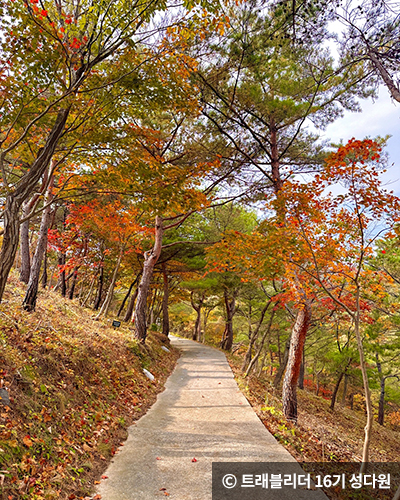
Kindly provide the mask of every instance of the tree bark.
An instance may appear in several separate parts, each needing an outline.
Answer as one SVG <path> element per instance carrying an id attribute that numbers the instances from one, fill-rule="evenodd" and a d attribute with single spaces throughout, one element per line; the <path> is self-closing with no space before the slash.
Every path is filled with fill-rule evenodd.
<path id="1" fill-rule="evenodd" d="M 44 204 L 48 206 L 43 210 L 42 215 L 38 241 L 32 263 L 28 285 L 25 297 L 23 301 L 23 308 L 28 311 L 34 311 L 36 305 L 39 282 L 41 265 L 47 248 L 48 233 L 51 217 L 51 208 L 49 204 L 52 198 L 53 179 L 49 184 L 44 200 Z"/>
<path id="2" fill-rule="evenodd" d="M 344 369 L 340 374 L 331 397 L 331 399 L 330 408 L 333 412 L 336 400 L 341 381 L 346 374 L 347 370 L 352 360 L 350 357 Z"/>
<path id="3" fill-rule="evenodd" d="M 271 304 L 271 301 L 268 301 L 268 302 L 264 307 L 261 313 L 260 318 L 255 329 L 251 335 L 248 348 L 242 365 L 241 367 L 241 371 L 244 372 L 251 361 L 252 357 L 252 353 L 253 347 L 258 337 L 259 331 L 264 319 L 266 313 L 270 304 Z"/>
<path id="4" fill-rule="evenodd" d="M 344 375 L 344 372 L 342 371 L 339 376 L 334 389 L 332 393 L 330 407 L 330 408 L 333 412 L 335 404 L 338 391 L 342 380 Z"/>
<path id="5" fill-rule="evenodd" d="M 388 89 L 392 98 L 398 102 L 400 102 L 400 89 L 398 85 L 397 86 L 395 81 L 389 73 L 384 65 L 379 58 L 378 53 L 369 47 L 368 50 L 368 55 L 374 66 L 376 70 L 380 75 L 384 83 Z"/>
<path id="6" fill-rule="evenodd" d="M 138 292 L 138 288 L 136 288 L 135 291 L 131 297 L 129 302 L 128 305 L 127 310 L 124 317 L 124 322 L 127 322 L 132 321 L 133 317 L 134 308 L 135 302 L 137 298 Z M 139 279 L 139 276 L 141 275 L 138 275 L 137 279 Z"/>
<path id="7" fill-rule="evenodd" d="M 43 271 L 41 280 L 41 284 L 43 289 L 46 289 L 48 280 L 48 258 L 47 245 L 46 245 L 43 262 Z"/>
<path id="8" fill-rule="evenodd" d="M 285 344 L 285 349 L 282 362 L 281 362 L 278 370 L 275 376 L 273 384 L 273 385 L 276 390 L 279 386 L 286 368 L 289 356 L 291 338 L 290 335 Z"/>
<path id="9" fill-rule="evenodd" d="M 120 251 L 114 271 L 112 277 L 110 285 L 105 299 L 102 306 L 101 306 L 100 310 L 95 319 L 99 319 L 101 315 L 106 316 L 108 312 L 111 302 L 118 273 L 124 252 L 125 248 L 124 246 L 121 246 Z"/>
<path id="10" fill-rule="evenodd" d="M 226 322 L 225 329 L 221 343 L 221 348 L 228 351 L 231 349 L 233 342 L 233 317 L 235 313 L 236 297 L 235 291 L 231 300 L 229 300 L 228 291 L 226 288 L 224 291 L 224 298 L 226 313 Z"/>
<path id="11" fill-rule="evenodd" d="M 75 289 L 78 275 L 78 267 L 75 267 L 73 273 L 73 277 L 71 286 L 69 291 L 69 295 L 68 296 L 69 300 L 72 300 L 74 296 Z"/>
<path id="12" fill-rule="evenodd" d="M 268 339 L 267 346 L 269 343 L 269 338 L 275 310 L 273 310 L 271 314 L 267 329 L 265 331 L 256 354 L 250 363 L 245 374 L 245 378 L 246 377 L 248 376 L 258 360 L 263 348 L 265 340 L 268 334 Z"/>
<path id="13" fill-rule="evenodd" d="M 164 263 L 162 264 L 163 282 L 163 289 L 162 312 L 163 314 L 162 319 L 162 333 L 168 338 L 170 328 L 169 317 L 168 305 L 169 301 L 169 288 L 168 277 L 166 269 L 166 264 Z"/>
<path id="14" fill-rule="evenodd" d="M 196 341 L 200 341 L 201 339 L 201 310 L 204 300 L 204 294 L 203 294 L 199 297 L 199 301 L 198 304 L 195 303 L 194 298 L 194 292 L 192 291 L 190 296 L 191 302 L 191 304 L 197 315 L 196 318 L 195 324 L 192 336 L 192 339 Z"/>
<path id="15" fill-rule="evenodd" d="M 124 298 L 118 311 L 117 316 L 118 317 L 120 316 L 131 293 L 134 285 L 136 284 L 137 280 L 137 278 L 135 278 L 135 279 L 131 284 Z"/>
<path id="16" fill-rule="evenodd" d="M 296 321 L 292 331 L 290 345 L 288 360 L 283 385 L 282 397 L 283 409 L 284 414 L 287 420 L 297 423 L 297 386 L 305 341 L 311 318 L 311 309 L 309 304 L 305 302 L 297 315 Z"/>
<path id="17" fill-rule="evenodd" d="M 362 374 L 367 414 L 367 421 L 364 430 L 365 435 L 364 440 L 362 458 L 362 464 L 360 470 L 361 473 L 365 473 L 369 459 L 369 451 L 372 427 L 373 423 L 373 411 L 370 391 L 363 346 L 360 330 L 360 290 L 357 282 L 356 295 L 356 312 L 354 316 L 354 328 L 360 360 L 361 370 Z"/>
<path id="18" fill-rule="evenodd" d="M 384 414 L 385 392 L 385 386 L 387 378 L 396 378 L 399 380 L 400 378 L 398 374 L 394 374 L 385 376 L 383 376 L 382 371 L 382 365 L 379 359 L 378 353 L 376 353 L 376 363 L 378 371 L 380 378 L 380 394 L 378 410 L 378 423 L 383 426 L 384 424 Z"/>
<path id="19" fill-rule="evenodd" d="M 164 231 L 162 218 L 160 216 L 156 216 L 155 227 L 155 240 L 153 248 L 151 250 L 144 253 L 144 258 L 145 258 L 142 277 L 140 282 L 134 315 L 135 336 L 141 343 L 145 342 L 147 334 L 146 315 L 148 293 L 153 273 L 154 267 L 158 260 L 161 253 L 163 234 Z"/>
<path id="20" fill-rule="evenodd" d="M 349 377 L 348 373 L 345 373 L 344 378 L 344 384 L 342 397 L 341 401 L 341 405 L 344 406 L 346 402 L 347 391 L 348 387 L 348 381 Z"/>
<path id="21" fill-rule="evenodd" d="M 21 263 L 20 274 L 19 278 L 22 283 L 28 284 L 29 280 L 31 264 L 30 253 L 29 230 L 29 220 L 25 220 L 21 225 L 20 238 L 20 245 Z M 30 204 L 27 200 L 23 205 L 22 216 L 25 217 L 29 214 L 30 210 Z"/>
<path id="22" fill-rule="evenodd" d="M 98 288 L 96 298 L 94 304 L 94 310 L 98 310 L 100 306 L 103 292 L 104 280 L 104 273 L 103 260 L 100 264 L 100 270 L 98 284 Z"/>
<path id="23" fill-rule="evenodd" d="M 19 214 L 23 202 L 29 197 L 47 168 L 53 155 L 58 142 L 61 136 L 70 111 L 70 107 L 59 111 L 55 122 L 51 130 L 43 148 L 40 149 L 36 159 L 30 168 L 18 182 L 16 188 L 7 194 L 4 212 L 4 231 L 2 244 L 0 254 L 0 302 L 1 302 L 9 273 L 13 264 L 18 246 L 20 225 Z M 4 153 L 1 157 L 1 161 L 4 161 Z"/>

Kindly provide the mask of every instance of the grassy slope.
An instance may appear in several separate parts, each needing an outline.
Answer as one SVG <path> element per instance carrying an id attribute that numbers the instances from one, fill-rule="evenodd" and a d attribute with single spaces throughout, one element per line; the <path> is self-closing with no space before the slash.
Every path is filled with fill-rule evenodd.
<path id="1" fill-rule="evenodd" d="M 243 378 L 240 369 L 242 357 L 230 354 L 228 358 L 240 387 L 265 425 L 298 461 L 361 461 L 364 432 L 366 417 L 363 411 L 352 410 L 337 403 L 333 412 L 329 408 L 330 401 L 318 396 L 307 390 L 298 390 L 299 417 L 297 426 L 288 423 L 283 416 L 280 392 L 275 392 L 271 385 L 271 381 L 265 374 L 260 380 L 255 377 Z M 400 432 L 378 425 L 375 421 L 374 425 L 370 453 L 371 460 L 379 462 L 397 462 L 400 455 Z"/>
<path id="2" fill-rule="evenodd" d="M 57 293 L 41 293 L 35 313 L 28 314 L 21 310 L 23 291 L 15 277 L 11 277 L 4 300 L 0 307 L 0 377 L 9 390 L 11 410 L 0 405 L 0 500 L 28 499 L 33 500 L 58 498 L 63 499 L 85 498 L 91 491 L 127 433 L 127 426 L 142 415 L 155 400 L 178 357 L 177 351 L 172 348 L 169 354 L 161 349 L 162 339 L 156 334 L 150 335 L 145 348 L 138 345 L 127 325 L 117 329 L 110 328 L 110 321 L 95 321 L 91 318 L 93 311 L 81 308 L 69 300 L 60 298 Z M 155 374 L 155 382 L 150 382 L 142 372 L 143 367 Z"/>

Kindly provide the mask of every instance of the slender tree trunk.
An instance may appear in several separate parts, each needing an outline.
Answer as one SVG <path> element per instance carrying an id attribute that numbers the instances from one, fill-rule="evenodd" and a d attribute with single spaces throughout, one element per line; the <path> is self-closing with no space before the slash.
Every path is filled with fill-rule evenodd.
<path id="1" fill-rule="evenodd" d="M 347 370 L 352 360 L 350 357 L 344 369 L 340 374 L 331 397 L 331 398 L 330 408 L 333 412 L 335 404 L 340 384 L 343 378 L 346 374 Z"/>
<path id="2" fill-rule="evenodd" d="M 340 404 L 343 406 L 345 405 L 346 401 L 347 392 L 348 386 L 348 381 L 349 377 L 348 373 L 345 373 L 344 377 L 344 381 L 343 392 L 341 402 Z"/>
<path id="3" fill-rule="evenodd" d="M 283 184 L 280 174 L 280 164 L 278 143 L 277 132 L 278 132 L 275 123 L 273 119 L 271 119 L 270 126 L 271 155 L 271 172 L 272 178 L 275 194 L 278 194 L 282 188 Z"/>
<path id="4" fill-rule="evenodd" d="M 191 304 L 197 315 L 196 318 L 193 332 L 192 337 L 192 339 L 196 341 L 200 341 L 201 339 L 201 310 L 204 300 L 204 294 L 203 294 L 199 297 L 199 301 L 198 304 L 195 303 L 194 298 L 194 292 L 192 291 L 190 296 L 191 302 Z"/>
<path id="5" fill-rule="evenodd" d="M 25 297 L 23 301 L 23 308 L 28 311 L 33 311 L 36 305 L 39 282 L 41 265 L 47 247 L 48 233 L 51 217 L 51 208 L 49 204 L 42 212 L 41 224 L 39 231 L 39 236 L 34 256 L 32 262 L 31 272 Z M 51 181 L 47 190 L 44 200 L 45 205 L 49 203 L 53 196 L 52 194 L 53 182 Z"/>
<path id="6" fill-rule="evenodd" d="M 66 257 L 65 253 L 61 251 L 58 255 L 58 264 L 59 266 L 62 270 L 59 277 L 59 281 L 56 288 L 60 287 L 61 289 L 61 295 L 65 298 L 67 290 L 66 281 L 66 275 L 64 267 L 66 263 Z"/>
<path id="7" fill-rule="evenodd" d="M 225 329 L 221 343 L 221 348 L 228 351 L 231 349 L 233 342 L 233 317 L 235 313 L 236 297 L 236 293 L 233 294 L 232 300 L 229 300 L 228 291 L 226 288 L 224 291 L 224 298 L 226 313 L 226 322 Z"/>
<path id="8" fill-rule="evenodd" d="M 292 331 L 289 354 L 283 385 L 282 397 L 283 409 L 284 414 L 287 420 L 297 423 L 297 386 L 305 341 L 311 318 L 311 309 L 309 304 L 305 303 L 298 313 L 294 327 Z"/>
<path id="9" fill-rule="evenodd" d="M 0 301 L 2 299 L 8 276 L 14 261 L 19 241 L 19 214 L 20 204 L 13 196 L 9 195 L 6 199 L 4 214 L 4 232 L 0 256 Z"/>
<path id="10" fill-rule="evenodd" d="M 285 346 L 285 350 L 283 356 L 282 362 L 281 362 L 278 370 L 275 376 L 273 384 L 273 385 L 276 390 L 279 386 L 286 368 L 289 356 L 291 338 L 290 335 L 286 342 Z"/>
<path id="11" fill-rule="evenodd" d="M 100 264 L 100 270 L 98 284 L 98 288 L 96 298 L 94 304 L 94 310 L 98 310 L 100 306 L 103 292 L 104 280 L 104 273 L 103 260 Z"/>
<path id="12" fill-rule="evenodd" d="M 84 307 L 88 301 L 89 301 L 92 294 L 97 273 L 93 275 L 93 276 L 90 283 L 89 290 L 88 294 L 87 294 L 85 299 L 81 302 L 81 307 Z"/>
<path id="13" fill-rule="evenodd" d="M 28 284 L 29 280 L 31 264 L 30 253 L 29 230 L 29 220 L 25 220 L 21 225 L 20 236 L 20 247 L 21 263 L 20 274 L 19 278 L 22 283 Z M 29 214 L 30 210 L 30 203 L 27 201 L 23 204 L 22 215 L 23 218 Z"/>
<path id="14" fill-rule="evenodd" d="M 72 300 L 74 296 L 78 274 L 78 267 L 75 267 L 73 273 L 73 277 L 71 286 L 69 292 L 69 297 L 68 295 L 69 300 Z"/>
<path id="15" fill-rule="evenodd" d="M 134 315 L 135 337 L 142 343 L 144 343 L 147 335 L 146 315 L 147 301 L 148 293 L 153 273 L 154 267 L 158 260 L 161 253 L 163 234 L 164 231 L 162 218 L 160 216 L 156 216 L 155 227 L 155 242 L 152 250 L 145 252 L 144 257 L 145 258 L 142 277 L 140 282 Z"/>
<path id="16" fill-rule="evenodd" d="M 259 331 L 264 319 L 266 313 L 270 304 L 272 304 L 270 300 L 264 307 L 261 313 L 260 318 L 255 329 L 252 333 L 249 340 L 249 345 L 240 371 L 244 372 L 251 361 L 252 355 L 253 347 L 258 337 Z"/>
<path id="17" fill-rule="evenodd" d="M 113 295 L 118 273 L 124 252 L 125 248 L 124 246 L 121 246 L 120 252 L 117 261 L 112 277 L 111 281 L 106 297 L 100 310 L 95 319 L 99 319 L 101 315 L 106 316 L 108 312 L 111 302 Z"/>
<path id="18" fill-rule="evenodd" d="M 46 245 L 43 262 L 43 272 L 41 280 L 41 284 L 43 289 L 46 289 L 47 285 L 48 277 L 48 258 L 47 245 Z"/>
<path id="19" fill-rule="evenodd" d="M 118 311 L 117 316 L 118 317 L 120 316 L 130 295 L 132 291 L 133 287 L 137 281 L 137 278 L 135 278 L 135 279 L 131 284 L 128 291 L 125 296 Z"/>
<path id="20" fill-rule="evenodd" d="M 363 346 L 360 330 L 360 290 L 358 284 L 355 285 L 357 286 L 356 293 L 356 311 L 354 319 L 354 326 L 360 360 L 366 404 L 367 416 L 367 421 L 364 430 L 365 434 L 363 447 L 362 460 L 362 464 L 360 470 L 361 474 L 365 472 L 369 458 L 369 451 L 372 427 L 373 423 L 373 411 L 370 391 Z"/>
<path id="21" fill-rule="evenodd" d="M 124 321 L 127 322 L 132 321 L 133 317 L 134 308 L 135 302 L 137 298 L 138 292 L 138 288 L 136 288 L 133 294 L 130 299 L 130 300 L 128 304 L 127 310 L 124 317 Z"/>
<path id="22" fill-rule="evenodd" d="M 168 305 L 169 301 L 169 288 L 168 277 L 165 263 L 162 264 L 163 282 L 163 290 L 162 311 L 163 315 L 162 326 L 162 333 L 168 338 L 170 328 L 169 317 Z"/>
<path id="23" fill-rule="evenodd" d="M 14 261 L 19 241 L 19 232 L 20 228 L 19 215 L 20 210 L 23 203 L 32 193 L 49 164 L 62 133 L 70 111 L 70 107 L 59 111 L 55 122 L 48 136 L 44 147 L 40 149 L 37 157 L 29 169 L 18 182 L 14 190 L 8 193 L 6 197 L 3 221 L 4 227 L 3 239 L 0 254 L 0 302 L 1 302 L 8 277 Z M 0 163 L 3 164 L 4 160 L 4 152 L 0 156 Z"/>
<path id="24" fill-rule="evenodd" d="M 269 344 L 271 328 L 275 311 L 274 309 L 271 314 L 267 329 L 266 330 L 262 338 L 256 354 L 251 361 L 249 365 L 245 374 L 246 378 L 251 372 L 253 368 L 257 362 L 262 351 L 263 346 L 265 341 L 268 335 L 268 340 L 267 345 Z"/>
<path id="25" fill-rule="evenodd" d="M 334 389 L 332 393 L 330 407 L 330 408 L 333 412 L 335 404 L 338 391 L 342 380 L 344 375 L 344 372 L 342 371 L 339 376 Z"/>

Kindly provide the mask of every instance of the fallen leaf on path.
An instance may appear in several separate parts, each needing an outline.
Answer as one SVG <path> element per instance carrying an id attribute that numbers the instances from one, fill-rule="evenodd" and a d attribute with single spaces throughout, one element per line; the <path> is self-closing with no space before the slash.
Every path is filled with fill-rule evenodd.
<path id="1" fill-rule="evenodd" d="M 93 499 L 94 500 L 99 500 L 103 497 L 99 494 L 98 494 L 94 496 Z"/>
<path id="2" fill-rule="evenodd" d="M 106 475 L 102 475 L 101 478 L 104 479 L 108 479 L 108 476 Z"/>
<path id="3" fill-rule="evenodd" d="M 164 491 L 164 495 L 166 496 L 170 496 L 170 494 L 168 492 Z"/>
<path id="4" fill-rule="evenodd" d="M 193 457 L 192 462 L 197 462 L 197 460 L 198 459 L 194 458 Z"/>
<path id="5" fill-rule="evenodd" d="M 94 481 L 94 484 L 101 484 L 101 481 Z"/>
<path id="6" fill-rule="evenodd" d="M 164 488 L 160 488 L 159 491 L 166 491 L 166 488 L 162 487 Z"/>
<path id="7" fill-rule="evenodd" d="M 156 460 L 161 460 L 161 458 L 160 457 L 156 457 Z"/>

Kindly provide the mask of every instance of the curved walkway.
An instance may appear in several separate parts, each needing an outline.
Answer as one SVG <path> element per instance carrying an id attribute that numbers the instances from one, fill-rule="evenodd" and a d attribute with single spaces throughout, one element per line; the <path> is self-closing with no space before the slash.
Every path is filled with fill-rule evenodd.
<path id="1" fill-rule="evenodd" d="M 296 462 L 293 458 L 273 437 L 264 426 L 238 388 L 224 354 L 218 350 L 184 339 L 172 337 L 172 344 L 183 351 L 176 368 L 166 383 L 166 387 L 150 410 L 130 429 L 128 439 L 105 473 L 108 477 L 97 489 L 103 500 L 151 500 L 168 496 L 173 500 L 211 500 L 211 476 L 212 462 Z M 294 498 L 321 499 L 327 498 L 319 491 L 303 491 L 307 496 L 299 495 L 300 491 L 296 489 Z"/>

